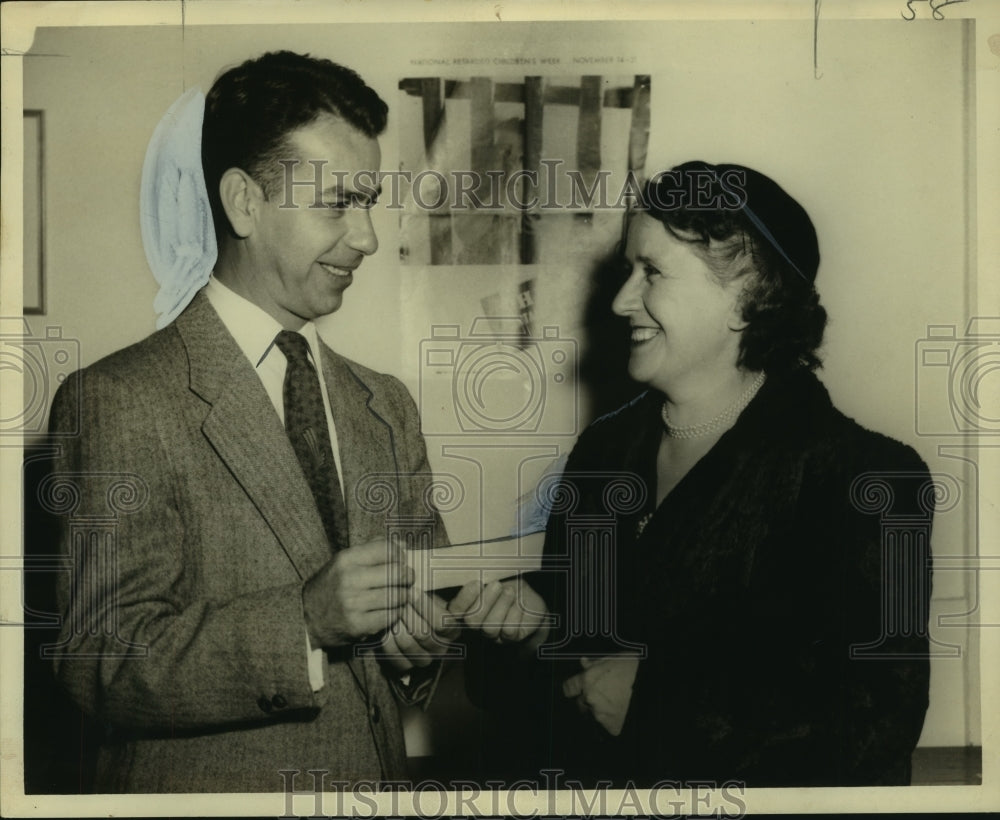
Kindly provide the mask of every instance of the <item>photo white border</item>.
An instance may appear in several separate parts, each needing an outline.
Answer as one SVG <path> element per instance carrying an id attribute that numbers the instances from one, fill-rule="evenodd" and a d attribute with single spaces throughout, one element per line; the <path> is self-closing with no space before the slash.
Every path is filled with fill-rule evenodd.
<path id="1" fill-rule="evenodd" d="M 241 3 L 207 0 L 158 0 L 154 2 L 5 2 L 0 9 L 3 42 L 2 115 L 5 123 L 20 123 L 23 73 L 19 55 L 31 47 L 35 26 L 215 25 L 401 21 L 426 22 L 503 22 L 534 20 L 757 19 L 814 19 L 818 9 L 819 60 L 822 64 L 822 25 L 826 19 L 900 19 L 907 0 L 871 0 L 825 4 L 788 0 L 784 2 L 611 2 L 467 2 L 440 0 L 429 2 Z M 220 795 L 24 796 L 20 766 L 22 637 L 17 628 L 0 630 L 3 707 L 0 717 L 0 756 L 2 760 L 0 812 L 4 816 L 116 816 L 281 815 L 286 809 L 286 795 Z M 995 693 L 1000 691 L 1000 640 L 981 640 L 983 786 L 825 789 L 759 789 L 746 792 L 748 811 L 782 813 L 900 811 L 949 812 L 1000 808 L 1000 714 Z M 977 244 L 973 260 L 979 275 L 969 315 L 994 315 L 1000 307 L 1000 274 L 995 267 L 1000 257 L 1000 184 L 1000 105 L 1000 4 L 968 0 L 939 9 L 949 19 L 975 19 L 976 179 Z M 1 301 L 5 316 L 20 312 L 22 278 L 7 273 L 21 270 L 21 154 L 21 128 L 3 129 L 3 208 Z M 4 515 L 0 516 L 0 554 L 9 556 L 20 541 L 19 486 L 21 478 L 20 449 L 0 448 L 0 477 Z M 982 473 L 979 532 L 981 547 L 1000 545 L 1000 523 L 995 499 L 1000 498 L 1000 475 Z M 5 621 L 20 621 L 20 574 L 0 571 L 0 614 Z M 982 572 L 981 615 L 986 623 L 1000 623 L 1000 572 Z M 524 792 L 518 796 L 517 807 L 542 814 L 568 814 L 576 808 L 562 791 L 553 802 L 542 796 L 534 807 Z M 911 8 L 924 18 L 932 14 L 927 0 L 911 1 Z M 315 810 L 311 797 L 302 797 L 293 804 L 308 816 Z M 485 816 L 494 806 L 485 796 L 479 801 Z M 618 806 L 618 793 L 611 792 L 607 806 Z M 326 811 L 335 804 L 327 797 Z"/>

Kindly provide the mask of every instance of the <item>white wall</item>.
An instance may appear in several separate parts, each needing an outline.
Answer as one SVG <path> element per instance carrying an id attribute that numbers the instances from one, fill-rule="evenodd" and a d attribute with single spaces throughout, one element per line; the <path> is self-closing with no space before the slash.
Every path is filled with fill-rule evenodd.
<path id="1" fill-rule="evenodd" d="M 483 29 L 410 26 L 203 27 L 39 29 L 32 52 L 51 56 L 26 58 L 24 106 L 46 110 L 47 315 L 30 319 L 36 335 L 53 325 L 80 342 L 83 365 L 152 332 L 155 285 L 146 265 L 138 225 L 139 178 L 147 140 L 168 106 L 192 84 L 207 90 L 218 70 L 266 50 L 285 48 L 326 56 L 353 67 L 393 106 L 400 77 L 471 74 L 411 64 L 411 58 L 479 55 L 559 56 L 554 68 L 489 67 L 481 72 L 499 78 L 541 73 L 575 76 L 603 71 L 575 61 L 578 56 L 622 55 L 629 60 L 614 74 L 652 74 L 652 123 L 648 171 L 696 158 L 744 163 L 772 175 L 807 207 L 819 231 L 823 259 L 817 284 L 831 317 L 823 376 L 838 406 L 864 424 L 914 445 L 934 470 L 957 475 L 966 496 L 956 510 L 938 518 L 934 541 L 936 553 L 958 555 L 973 548 L 975 473 L 937 455 L 938 439 L 915 434 L 916 345 L 931 324 L 963 324 L 970 311 L 966 247 L 965 39 L 961 23 L 948 22 L 910 24 L 825 22 L 821 30 L 819 78 L 814 77 L 812 23 L 598 23 L 574 27 L 510 24 Z M 340 311 L 321 324 L 328 341 L 348 355 L 400 376 L 417 394 L 420 341 L 462 293 L 456 272 L 414 270 L 398 265 L 398 215 L 380 208 L 375 215 L 382 250 L 364 264 Z M 936 638 L 963 647 L 962 658 L 934 660 L 931 704 L 922 745 L 959 745 L 979 741 L 978 679 L 972 638 L 965 627 L 934 628 Z M 510 447 L 476 455 L 500 488 L 483 507 L 498 528 L 516 491 Z M 934 615 L 963 611 L 970 599 L 969 576 L 942 572 L 936 580 Z M 553 300 L 539 310 L 559 317 L 576 273 L 571 267 L 548 279 Z M 383 168 L 398 167 L 398 124 L 392 118 L 383 145 Z M 436 469 L 457 469 L 434 441 L 430 452 Z M 570 445 L 572 436 L 542 442 L 558 451 Z M 460 517 L 449 523 L 459 532 L 476 526 Z M 566 413 L 570 403 L 565 393 L 558 400 Z"/>

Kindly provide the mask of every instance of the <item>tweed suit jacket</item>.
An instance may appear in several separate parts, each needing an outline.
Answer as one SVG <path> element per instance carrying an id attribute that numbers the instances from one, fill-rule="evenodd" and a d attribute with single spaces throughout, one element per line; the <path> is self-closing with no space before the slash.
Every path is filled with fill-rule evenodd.
<path id="1" fill-rule="evenodd" d="M 310 490 L 279 418 L 258 377 L 204 295 L 200 293 L 171 326 L 73 375 L 60 389 L 53 404 L 51 430 L 70 430 L 79 410 L 83 431 L 63 445 L 53 478 L 72 487 L 72 503 L 64 510 L 63 545 L 77 568 L 59 587 L 64 656 L 56 660 L 56 675 L 77 703 L 107 728 L 97 764 L 98 791 L 283 791 L 288 771 L 300 771 L 295 788 L 313 788 L 308 769 L 330 772 L 324 782 L 405 778 L 405 747 L 390 675 L 367 648 L 354 658 L 353 647 L 326 653 L 325 686 L 314 694 L 308 676 L 301 585 L 330 559 L 330 549 Z M 323 346 L 323 366 L 339 441 L 352 545 L 386 537 L 387 514 L 422 519 L 438 543 L 446 540 L 439 516 L 424 500 L 431 479 L 414 402 L 400 381 L 347 360 Z M 79 522 L 110 514 L 114 523 L 109 562 L 102 564 L 72 535 Z"/>

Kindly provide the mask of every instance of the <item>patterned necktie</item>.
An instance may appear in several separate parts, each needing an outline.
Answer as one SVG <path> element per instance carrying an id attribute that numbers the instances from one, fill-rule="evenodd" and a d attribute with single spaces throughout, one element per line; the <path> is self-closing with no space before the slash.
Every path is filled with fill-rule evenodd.
<path id="1" fill-rule="evenodd" d="M 300 333 L 284 330 L 276 336 L 276 344 L 285 356 L 287 363 L 283 392 L 286 431 L 314 496 L 332 550 L 349 547 L 347 515 L 337 471 L 317 372 L 309 358 L 307 341 Z"/>

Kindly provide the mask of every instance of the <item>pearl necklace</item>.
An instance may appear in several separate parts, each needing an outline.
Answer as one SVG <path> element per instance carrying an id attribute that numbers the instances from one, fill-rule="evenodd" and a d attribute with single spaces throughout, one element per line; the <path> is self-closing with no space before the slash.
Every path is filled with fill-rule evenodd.
<path id="1" fill-rule="evenodd" d="M 735 402 L 710 421 L 698 424 L 686 426 L 677 426 L 670 421 L 666 401 L 661 408 L 661 415 L 666 428 L 666 435 L 672 438 L 681 439 L 690 439 L 703 437 L 711 434 L 723 428 L 735 420 L 745 407 L 749 404 L 765 381 L 766 374 L 762 371 Z"/>

